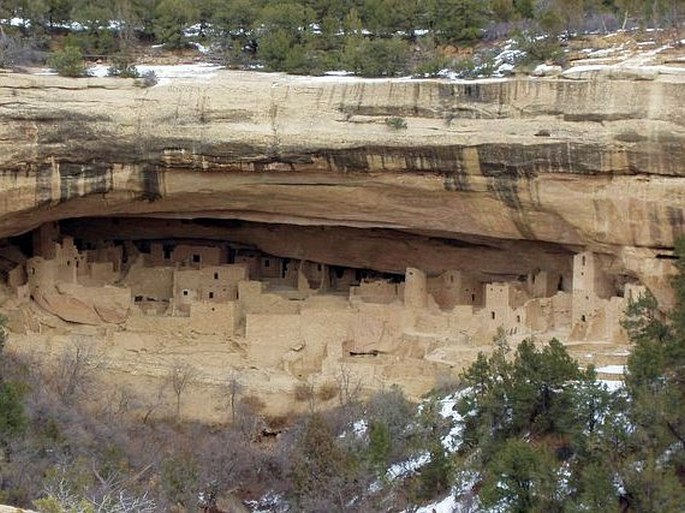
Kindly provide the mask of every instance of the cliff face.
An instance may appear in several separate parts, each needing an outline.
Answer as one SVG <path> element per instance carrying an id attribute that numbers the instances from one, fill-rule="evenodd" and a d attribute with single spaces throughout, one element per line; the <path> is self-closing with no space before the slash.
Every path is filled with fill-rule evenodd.
<path id="1" fill-rule="evenodd" d="M 685 80 L 674 75 L 641 80 L 597 76 L 582 80 L 530 79 L 451 83 L 437 81 L 318 79 L 226 71 L 206 81 L 182 80 L 142 90 L 126 80 L 4 75 L 0 79 L 0 236 L 18 235 L 46 221 L 78 217 L 117 216 L 231 219 L 270 224 L 269 229 L 240 228 L 243 239 L 275 254 L 401 273 L 409 264 L 434 273 L 449 268 L 452 262 L 487 276 L 522 274 L 540 268 L 564 269 L 571 263 L 567 256 L 584 249 L 605 255 L 605 271 L 622 279 L 638 278 L 666 303 L 670 300 L 666 283 L 674 240 L 684 233 L 685 202 Z M 393 116 L 405 119 L 408 128 L 394 128 L 385 121 Z"/>

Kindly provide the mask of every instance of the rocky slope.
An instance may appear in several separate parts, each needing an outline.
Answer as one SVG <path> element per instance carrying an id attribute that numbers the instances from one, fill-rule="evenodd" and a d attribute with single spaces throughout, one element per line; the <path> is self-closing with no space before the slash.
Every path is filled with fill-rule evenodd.
<path id="1" fill-rule="evenodd" d="M 607 255 L 605 270 L 617 276 L 640 279 L 667 304 L 669 297 L 666 282 L 674 240 L 683 233 L 685 202 L 685 77 L 676 74 L 643 76 L 629 73 L 583 73 L 569 78 L 509 79 L 462 83 L 425 80 L 369 80 L 291 77 L 282 75 L 223 71 L 204 80 L 180 79 L 143 90 L 127 80 L 98 78 L 74 80 L 48 76 L 0 75 L 0 236 L 17 235 L 50 220 L 111 215 L 233 219 L 273 224 L 272 229 L 243 236 L 279 255 L 400 272 L 409 264 L 434 272 L 447 268 L 441 250 L 463 266 L 493 277 L 567 265 L 556 257 L 587 249 Z M 394 128 L 386 121 L 395 116 L 406 121 L 407 128 Z M 307 227 L 283 235 L 283 226 Z"/>

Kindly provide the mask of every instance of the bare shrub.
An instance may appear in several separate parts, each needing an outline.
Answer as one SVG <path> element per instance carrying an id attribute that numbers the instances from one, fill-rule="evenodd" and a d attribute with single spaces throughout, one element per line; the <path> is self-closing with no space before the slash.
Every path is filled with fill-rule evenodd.
<path id="1" fill-rule="evenodd" d="M 236 420 L 238 401 L 245 388 L 245 387 L 241 382 L 239 374 L 232 372 L 219 387 L 217 394 L 217 398 L 221 403 L 223 408 L 230 411 L 231 417 L 231 422 L 235 425 Z"/>
<path id="2" fill-rule="evenodd" d="M 180 360 L 175 360 L 169 368 L 166 381 L 171 388 L 175 398 L 175 403 L 176 419 L 180 418 L 182 396 L 190 385 L 196 382 L 199 374 L 196 368 L 188 362 Z"/>
<path id="3" fill-rule="evenodd" d="M 65 403 L 71 402 L 78 396 L 86 392 L 93 392 L 92 388 L 95 384 L 96 373 L 106 365 L 106 361 L 102 353 L 91 344 L 84 341 L 78 341 L 70 348 L 65 350 L 59 357 L 56 363 L 52 379 L 54 388 Z"/>
<path id="4" fill-rule="evenodd" d="M 346 366 L 341 366 L 340 372 L 336 378 L 338 384 L 340 405 L 344 407 L 349 405 L 358 403 L 360 399 L 362 388 L 362 379 L 356 375 Z"/>

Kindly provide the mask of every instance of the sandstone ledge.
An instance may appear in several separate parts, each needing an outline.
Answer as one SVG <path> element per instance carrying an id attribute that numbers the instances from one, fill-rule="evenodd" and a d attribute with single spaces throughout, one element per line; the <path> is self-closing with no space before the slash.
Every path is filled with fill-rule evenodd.
<path id="1" fill-rule="evenodd" d="M 226 71 L 207 81 L 179 80 L 144 90 L 123 79 L 84 79 L 15 75 L 0 76 L 0 191 L 0 235 L 16 235 L 47 221 L 75 217 L 118 215 L 226 218 L 273 224 L 384 230 L 421 237 L 440 238 L 522 255 L 525 267 L 534 268 L 547 253 L 571 253 L 586 249 L 615 257 L 608 271 L 637 277 L 668 301 L 666 281 L 674 239 L 683 234 L 685 197 L 685 82 L 680 76 L 661 76 L 649 81 L 595 77 L 589 80 L 521 79 L 468 82 L 310 78 Z M 392 129 L 385 121 L 394 115 L 406 119 L 407 129 Z M 479 250 L 465 250 L 464 258 L 479 258 Z"/>

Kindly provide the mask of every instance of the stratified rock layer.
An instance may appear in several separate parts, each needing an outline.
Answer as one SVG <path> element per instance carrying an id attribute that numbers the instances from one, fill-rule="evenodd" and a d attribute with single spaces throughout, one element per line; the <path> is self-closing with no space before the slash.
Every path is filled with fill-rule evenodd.
<path id="1" fill-rule="evenodd" d="M 466 268 L 494 276 L 555 266 L 556 257 L 587 249 L 607 256 L 606 272 L 639 279 L 668 304 L 667 278 L 674 240 L 683 234 L 685 198 L 685 80 L 676 75 L 634 80 L 595 76 L 585 80 L 519 79 L 462 83 L 403 80 L 317 79 L 225 71 L 206 81 L 180 80 L 143 90 L 126 80 L 7 75 L 0 77 L 0 237 L 20 234 L 46 221 L 75 217 L 130 215 L 143 217 L 222 218 L 274 224 L 274 229 L 243 236 L 272 253 L 317 261 L 401 272 L 409 264 L 433 273 L 456 266 L 439 257 L 444 247 Z M 304 226 L 291 237 L 277 232 L 287 225 Z M 404 118 L 408 128 L 392 128 L 391 117 Z"/>

